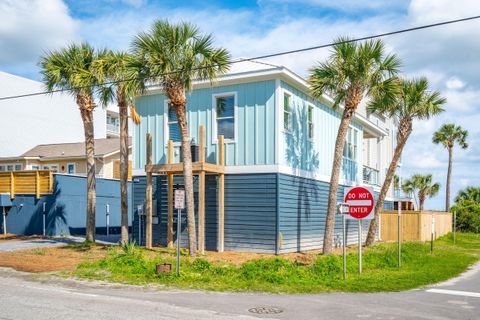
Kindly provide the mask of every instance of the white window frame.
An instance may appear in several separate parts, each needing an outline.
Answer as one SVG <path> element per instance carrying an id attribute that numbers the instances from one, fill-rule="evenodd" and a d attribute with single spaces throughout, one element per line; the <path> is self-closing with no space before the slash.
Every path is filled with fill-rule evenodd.
<path id="1" fill-rule="evenodd" d="M 292 109 L 293 111 L 292 102 L 292 97 L 293 97 L 292 93 L 287 90 L 284 89 L 282 93 L 281 100 L 282 127 L 282 131 L 286 133 L 291 133 L 292 131 L 292 127 L 293 123 L 292 122 Z M 289 102 L 288 111 L 285 111 L 285 96 L 289 96 Z M 288 128 L 285 128 L 285 113 L 288 113 L 289 115 Z"/>
<path id="2" fill-rule="evenodd" d="M 52 170 L 52 167 L 56 167 L 57 173 L 61 171 L 59 171 L 60 168 L 58 164 L 52 163 L 54 164 L 46 164 L 42 165 L 42 170 Z"/>
<path id="3" fill-rule="evenodd" d="M 36 171 L 40 170 L 40 165 L 38 164 L 32 164 L 31 166 L 31 170 L 36 170 Z"/>
<path id="4" fill-rule="evenodd" d="M 4 163 L 6 164 L 1 164 L 2 168 L 3 166 L 3 171 L 22 171 L 23 169 L 23 163 Z M 16 170 L 15 168 L 16 166 L 20 166 L 20 170 Z M 12 170 L 8 170 L 8 166 L 12 166 Z"/>
<path id="5" fill-rule="evenodd" d="M 235 90 L 235 92 L 224 92 L 212 95 L 212 144 L 217 144 L 218 142 L 217 131 L 218 133 L 217 122 L 217 114 L 216 110 L 217 106 L 217 98 L 232 96 L 234 96 L 234 113 L 233 117 L 234 123 L 234 139 L 224 139 L 224 143 L 236 143 L 238 136 L 238 94 Z M 228 118 L 232 118 L 230 117 L 222 117 L 219 119 Z"/>
<path id="6" fill-rule="evenodd" d="M 344 158 L 355 162 L 359 163 L 359 151 L 358 153 L 359 147 L 360 131 L 356 128 L 350 125 L 348 130 L 351 129 L 352 135 L 352 140 L 356 132 L 357 136 L 357 140 L 356 145 L 352 143 L 353 147 L 354 158 L 350 158 L 343 155 Z M 348 156 L 348 136 L 349 132 L 347 130 L 347 135 L 345 139 L 344 154 L 346 151 Z"/>
<path id="7" fill-rule="evenodd" d="M 165 122 L 164 129 L 165 144 L 167 147 L 167 144 L 170 139 L 169 125 L 172 123 L 173 123 L 173 121 L 169 121 L 168 111 L 168 107 L 170 102 L 169 98 L 164 101 L 164 124 Z M 181 146 L 181 141 L 173 141 L 173 145 L 176 146 Z M 177 119 L 177 123 L 178 125 L 178 121 Z"/>
<path id="8" fill-rule="evenodd" d="M 77 172 L 76 167 L 76 163 L 67 163 L 67 174 L 76 174 Z M 75 172 L 71 173 L 69 171 L 69 166 L 72 165 L 73 165 L 74 170 L 73 171 Z"/>
<path id="9" fill-rule="evenodd" d="M 6 170 L 6 165 L 2 164 L 0 164 L 0 170 L 1 168 L 0 172 L 5 172 Z"/>
<path id="10" fill-rule="evenodd" d="M 314 141 L 315 133 L 315 109 L 314 105 L 310 104 L 307 104 L 307 137 L 309 141 Z M 310 109 L 311 111 L 312 109 L 312 115 L 311 122 L 308 118 Z M 310 123 L 311 125 L 311 131 L 310 128 Z"/>

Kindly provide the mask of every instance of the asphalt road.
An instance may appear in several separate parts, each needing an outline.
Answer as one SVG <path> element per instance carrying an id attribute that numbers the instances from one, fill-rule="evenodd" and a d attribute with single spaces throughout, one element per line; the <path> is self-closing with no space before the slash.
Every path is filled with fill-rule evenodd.
<path id="1" fill-rule="evenodd" d="M 0 268 L 0 319 L 63 319 L 186 319 L 257 319 L 261 318 L 284 319 L 480 319 L 480 264 L 477 265 L 459 278 L 428 288 L 397 293 L 357 294 L 281 295 L 243 293 L 211 293 L 198 291 L 168 290 L 160 288 L 146 288 L 69 280 L 53 279 L 45 275 L 37 276 Z M 252 313 L 249 309 L 263 307 L 260 311 L 268 310 L 275 306 L 281 313 L 267 315 Z"/>

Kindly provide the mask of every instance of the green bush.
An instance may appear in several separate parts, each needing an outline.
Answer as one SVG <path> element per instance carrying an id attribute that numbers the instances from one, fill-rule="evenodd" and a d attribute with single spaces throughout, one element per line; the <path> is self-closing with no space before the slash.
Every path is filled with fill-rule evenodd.
<path id="1" fill-rule="evenodd" d="M 467 232 L 473 232 L 478 233 L 480 230 L 480 204 L 475 202 L 471 200 L 462 200 L 455 206 L 451 209 L 456 211 L 457 219 L 457 223 L 456 223 L 458 231 Z"/>

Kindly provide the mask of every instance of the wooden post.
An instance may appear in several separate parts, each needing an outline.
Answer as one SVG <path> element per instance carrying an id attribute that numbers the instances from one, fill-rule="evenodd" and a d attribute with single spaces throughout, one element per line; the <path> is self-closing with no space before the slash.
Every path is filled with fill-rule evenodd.
<path id="1" fill-rule="evenodd" d="M 168 205 L 167 228 L 167 247 L 171 249 L 174 247 L 173 238 L 173 188 L 174 178 L 173 174 L 168 174 L 167 179 L 167 189 Z M 173 161 L 173 141 L 169 139 L 167 150 L 167 163 L 172 165 Z"/>
<path id="2" fill-rule="evenodd" d="M 40 175 L 38 169 L 36 172 L 35 181 L 35 185 L 36 199 L 39 199 L 40 197 Z"/>
<path id="3" fill-rule="evenodd" d="M 10 172 L 10 196 L 12 200 L 15 196 L 15 182 L 14 173 L 12 172 Z"/>
<path id="4" fill-rule="evenodd" d="M 49 171 L 49 193 L 53 193 L 54 182 L 53 173 L 52 171 Z"/>
<path id="5" fill-rule="evenodd" d="M 205 246 L 205 171 L 201 171 L 199 174 L 199 180 L 198 203 L 198 249 L 202 255 L 204 254 Z M 199 128 L 199 162 L 204 164 L 205 160 L 205 128 L 202 124 Z"/>
<path id="6" fill-rule="evenodd" d="M 148 166 L 152 166 L 152 137 L 150 133 L 147 133 L 146 140 L 146 162 L 147 166 L 146 171 L 146 230 L 145 234 L 146 238 L 146 248 L 151 250 L 152 246 L 152 174 L 151 170 Z"/>
<path id="7" fill-rule="evenodd" d="M 218 238 L 217 249 L 220 253 L 224 251 L 224 173 L 220 173 L 218 181 Z M 219 151 L 218 160 L 218 164 L 223 167 L 225 162 L 224 159 L 224 136 L 220 135 L 218 138 L 218 153 Z"/>

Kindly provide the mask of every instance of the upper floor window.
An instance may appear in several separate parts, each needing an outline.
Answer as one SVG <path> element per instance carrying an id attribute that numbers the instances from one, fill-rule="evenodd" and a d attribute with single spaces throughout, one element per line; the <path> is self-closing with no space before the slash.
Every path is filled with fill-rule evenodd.
<path id="1" fill-rule="evenodd" d="M 168 124 L 169 136 L 169 140 L 171 140 L 174 142 L 181 142 L 181 134 L 177 119 L 177 117 L 175 109 L 169 102 L 168 104 Z"/>
<path id="2" fill-rule="evenodd" d="M 347 133 L 343 154 L 344 158 L 346 158 L 355 161 L 357 160 L 358 144 L 358 131 L 352 128 L 349 128 Z"/>
<path id="3" fill-rule="evenodd" d="M 22 164 L 7 164 L 3 165 L 0 165 L 0 171 L 21 171 L 23 167 Z"/>
<path id="4" fill-rule="evenodd" d="M 289 131 L 291 130 L 292 118 L 291 120 L 292 115 L 291 108 L 290 102 L 291 104 L 291 96 L 286 93 L 284 93 L 283 113 L 284 115 L 284 129 L 285 131 Z"/>
<path id="5" fill-rule="evenodd" d="M 75 174 L 76 168 L 75 169 L 76 165 L 73 163 L 69 163 L 67 166 L 67 173 L 70 174 Z"/>
<path id="6" fill-rule="evenodd" d="M 307 119 L 307 123 L 308 127 L 307 128 L 308 134 L 308 138 L 311 140 L 313 140 L 314 134 L 314 127 L 313 118 L 314 110 L 313 106 L 309 105 L 308 108 Z"/>
<path id="7" fill-rule="evenodd" d="M 56 173 L 57 172 L 59 172 L 59 166 L 56 164 L 51 164 L 49 165 L 43 165 L 43 170 L 50 170 Z"/>
<path id="8" fill-rule="evenodd" d="M 216 126 L 217 130 L 216 135 L 223 135 L 225 139 L 231 140 L 235 140 L 235 95 L 233 94 L 222 96 L 216 96 L 215 98 Z"/>

